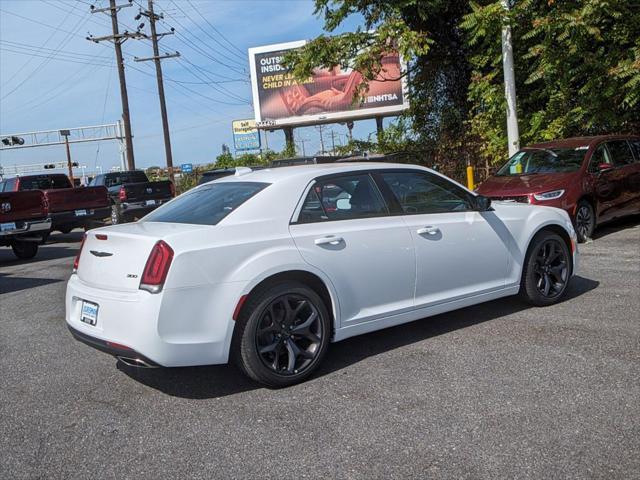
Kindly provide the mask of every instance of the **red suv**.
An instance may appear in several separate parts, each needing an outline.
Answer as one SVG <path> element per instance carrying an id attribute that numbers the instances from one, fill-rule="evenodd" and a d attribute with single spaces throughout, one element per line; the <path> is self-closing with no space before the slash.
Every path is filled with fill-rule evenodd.
<path id="1" fill-rule="evenodd" d="M 577 137 L 532 145 L 519 151 L 493 176 L 489 178 L 478 187 L 478 192 L 495 200 L 504 200 L 550 206 L 565 209 L 573 220 L 579 240 L 583 242 L 590 237 L 598 224 L 623 216 L 640 213 L 640 136 L 621 136 Z"/>

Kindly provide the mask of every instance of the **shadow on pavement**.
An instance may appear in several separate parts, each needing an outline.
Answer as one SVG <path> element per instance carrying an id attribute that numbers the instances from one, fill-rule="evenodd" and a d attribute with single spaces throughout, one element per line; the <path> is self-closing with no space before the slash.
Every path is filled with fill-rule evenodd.
<path id="1" fill-rule="evenodd" d="M 15 277 L 1 273 L 0 274 L 0 295 L 3 294 L 14 292 L 46 285 L 63 281 L 62 279 L 31 278 L 25 277 Z"/>
<path id="2" fill-rule="evenodd" d="M 22 260 L 17 258 L 10 247 L 0 247 L 0 267 L 18 265 L 29 264 L 69 257 L 74 257 L 77 253 L 80 242 L 84 233 L 79 231 L 64 235 L 62 234 L 55 234 L 49 237 L 44 245 L 39 246 L 38 252 L 34 258 L 26 260 Z"/>
<path id="3" fill-rule="evenodd" d="M 640 226 L 640 215 L 634 215 L 615 220 L 604 224 L 596 229 L 593 236 L 593 240 L 597 240 L 610 234 L 615 233 L 619 231 Z"/>
<path id="4" fill-rule="evenodd" d="M 513 297 L 481 304 L 356 337 L 331 345 L 328 353 L 318 371 L 310 380 L 345 368 L 362 360 L 400 347 L 505 316 L 527 309 L 533 308 Z M 142 369 L 127 366 L 118 361 L 117 368 L 134 380 L 172 396 L 193 399 L 201 399 L 221 397 L 259 388 L 261 387 L 246 378 L 238 369 L 231 365 L 176 368 Z M 599 282 L 576 275 L 571 283 L 563 302 L 577 297 L 598 287 Z"/>

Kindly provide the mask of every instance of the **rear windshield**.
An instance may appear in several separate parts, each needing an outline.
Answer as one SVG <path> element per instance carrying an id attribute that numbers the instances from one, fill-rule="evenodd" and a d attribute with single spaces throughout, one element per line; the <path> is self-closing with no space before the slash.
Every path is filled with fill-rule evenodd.
<path id="1" fill-rule="evenodd" d="M 145 173 L 141 171 L 137 172 L 125 172 L 114 174 L 110 174 L 106 175 L 105 180 L 105 187 L 111 187 L 124 184 L 148 182 L 148 179 Z"/>
<path id="2" fill-rule="evenodd" d="M 28 190 L 43 189 L 43 190 L 50 189 L 70 188 L 71 185 L 69 179 L 64 175 L 45 175 L 41 176 L 32 176 L 20 178 L 20 191 Z"/>
<path id="3" fill-rule="evenodd" d="M 215 225 L 250 198 L 269 185 L 265 183 L 251 182 L 228 182 L 208 184 L 189 191 L 181 195 L 163 207 L 156 210 L 144 217 L 143 221 L 211 225 Z"/>

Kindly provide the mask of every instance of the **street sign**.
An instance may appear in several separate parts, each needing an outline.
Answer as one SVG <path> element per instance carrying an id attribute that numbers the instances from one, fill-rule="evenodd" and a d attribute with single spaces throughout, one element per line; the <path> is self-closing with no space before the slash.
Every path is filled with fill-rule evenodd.
<path id="1" fill-rule="evenodd" d="M 261 145 L 259 132 L 257 128 L 255 120 L 251 119 L 245 120 L 236 120 L 232 122 L 232 126 L 234 141 L 234 146 L 236 151 L 253 150 L 259 150 Z"/>
<path id="2" fill-rule="evenodd" d="M 181 164 L 181 172 L 184 173 L 192 173 L 193 171 L 193 166 L 191 163 Z"/>

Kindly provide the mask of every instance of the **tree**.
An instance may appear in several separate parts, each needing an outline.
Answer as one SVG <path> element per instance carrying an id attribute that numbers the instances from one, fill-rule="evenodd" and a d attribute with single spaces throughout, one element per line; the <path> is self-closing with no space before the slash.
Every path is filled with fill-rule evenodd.
<path id="1" fill-rule="evenodd" d="M 355 31 L 339 35 L 321 35 L 299 50 L 287 54 L 284 59 L 298 78 L 305 79 L 317 67 L 349 66 L 360 71 L 366 81 L 358 93 L 363 93 L 379 71 L 382 54 L 390 48 L 396 48 L 408 61 L 407 77 L 411 107 L 405 115 L 408 146 L 424 153 L 416 160 L 448 165 L 456 172 L 469 160 L 485 159 L 489 163 L 503 161 L 507 154 L 505 106 L 501 59 L 501 29 L 504 21 L 512 21 L 521 140 L 523 144 L 567 136 L 640 130 L 640 10 L 635 2 L 624 0 L 516 0 L 514 8 L 507 14 L 498 0 L 393 0 L 315 0 L 315 13 L 324 18 L 324 29 L 331 34 L 350 16 L 360 15 L 364 22 Z"/>
<path id="2" fill-rule="evenodd" d="M 461 23 L 467 32 L 473 74 L 469 90 L 469 98 L 473 106 L 470 118 L 471 131 L 481 139 L 482 154 L 492 162 L 502 160 L 506 154 L 505 103 L 503 93 L 500 34 L 503 22 L 512 22 L 519 121 L 522 144 L 571 136 L 640 131 L 640 8 L 627 0 L 548 0 L 544 2 L 532 0 L 518 0 L 507 14 L 498 1 L 471 3 L 472 8 Z"/>

